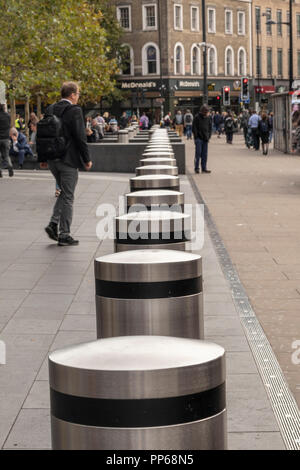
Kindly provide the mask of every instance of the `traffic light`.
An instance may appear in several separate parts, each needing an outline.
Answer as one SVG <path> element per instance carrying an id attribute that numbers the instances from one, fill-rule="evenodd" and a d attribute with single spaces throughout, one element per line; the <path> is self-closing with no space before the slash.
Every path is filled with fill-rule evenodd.
<path id="1" fill-rule="evenodd" d="M 245 101 L 249 100 L 249 82 L 248 78 L 245 77 L 241 79 L 241 101 Z"/>
<path id="2" fill-rule="evenodd" d="M 224 86 L 223 89 L 223 105 L 226 106 L 230 106 L 230 87 L 228 86 Z"/>

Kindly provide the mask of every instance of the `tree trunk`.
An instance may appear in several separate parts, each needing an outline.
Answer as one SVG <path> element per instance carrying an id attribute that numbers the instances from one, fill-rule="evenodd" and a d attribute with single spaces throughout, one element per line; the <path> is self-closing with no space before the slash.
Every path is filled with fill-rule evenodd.
<path id="1" fill-rule="evenodd" d="M 40 120 L 42 112 L 41 111 L 41 95 L 39 92 L 37 95 L 37 116 L 39 120 Z"/>
<path id="2" fill-rule="evenodd" d="M 10 103 L 11 121 L 11 126 L 13 127 L 15 126 L 16 114 L 16 107 L 15 98 L 14 96 L 10 96 Z"/>
<path id="3" fill-rule="evenodd" d="M 28 139 L 29 137 L 29 131 L 28 124 L 30 117 L 30 97 L 28 96 L 26 96 L 25 103 L 25 133 L 27 137 Z"/>

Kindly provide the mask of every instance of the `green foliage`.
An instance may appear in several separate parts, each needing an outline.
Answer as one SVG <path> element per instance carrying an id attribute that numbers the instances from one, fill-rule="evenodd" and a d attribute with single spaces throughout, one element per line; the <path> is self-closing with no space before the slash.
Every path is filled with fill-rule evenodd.
<path id="1" fill-rule="evenodd" d="M 119 72 L 118 62 L 116 58 L 119 45 L 120 29 L 107 0 L 84 1 L 80 0 L 9 0 L 0 0 L 0 79 L 6 83 L 9 94 L 17 98 L 42 93 L 46 101 L 57 99 L 62 82 L 68 80 L 75 80 L 80 82 L 82 104 L 88 101 L 97 102 L 102 96 L 106 96 L 114 92 L 115 84 L 114 76 Z"/>

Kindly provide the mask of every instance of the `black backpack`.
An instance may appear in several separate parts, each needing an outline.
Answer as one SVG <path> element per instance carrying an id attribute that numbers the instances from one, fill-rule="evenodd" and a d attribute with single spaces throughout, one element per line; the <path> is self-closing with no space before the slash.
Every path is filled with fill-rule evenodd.
<path id="1" fill-rule="evenodd" d="M 260 121 L 260 128 L 261 132 L 265 134 L 268 133 L 269 129 L 267 121 Z"/>
<path id="2" fill-rule="evenodd" d="M 48 160 L 52 160 L 61 158 L 66 155 L 67 147 L 67 143 L 64 134 L 62 117 L 65 111 L 71 107 L 71 104 L 65 108 L 60 116 L 56 116 L 54 113 L 54 105 L 52 105 L 48 108 L 44 117 L 37 124 L 36 149 L 39 162 L 44 162 Z"/>
<path id="3" fill-rule="evenodd" d="M 185 116 L 185 120 L 186 124 L 190 124 L 192 122 L 192 118 L 190 114 L 188 114 Z"/>

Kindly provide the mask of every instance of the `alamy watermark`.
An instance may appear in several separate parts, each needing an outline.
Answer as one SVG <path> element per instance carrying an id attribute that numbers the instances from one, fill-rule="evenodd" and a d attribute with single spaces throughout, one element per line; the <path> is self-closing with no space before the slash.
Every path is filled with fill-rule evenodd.
<path id="1" fill-rule="evenodd" d="M 119 205 L 117 208 L 112 204 L 102 204 L 97 207 L 96 216 L 101 218 L 97 225 L 96 230 L 97 237 L 101 240 L 109 239 L 113 241 L 116 237 L 116 217 L 128 214 L 129 219 L 126 217 L 119 221 L 118 228 L 118 237 L 119 241 L 131 239 L 133 243 L 139 239 L 152 241 L 160 239 L 167 242 L 168 240 L 177 241 L 183 240 L 187 242 L 187 250 L 202 250 L 204 243 L 204 204 L 184 204 L 184 208 L 180 205 L 176 204 L 169 206 L 166 204 L 153 204 L 149 207 L 142 204 L 137 204 L 127 209 L 126 204 L 126 197 L 120 195 L 119 200 Z M 166 210 L 173 213 L 170 217 L 166 214 Z M 140 212 L 145 212 L 144 216 L 139 215 Z M 153 217 L 147 217 L 150 211 Z M 159 214 L 155 213 L 160 210 Z"/>
<path id="2" fill-rule="evenodd" d="M 6 363 L 6 345 L 4 341 L 0 340 L 0 365 L 5 365 Z"/>
<path id="3" fill-rule="evenodd" d="M 294 365 L 300 365 L 300 339 L 298 340 L 293 341 L 292 346 L 293 350 L 294 348 L 295 350 L 292 354 L 291 358 Z"/>

